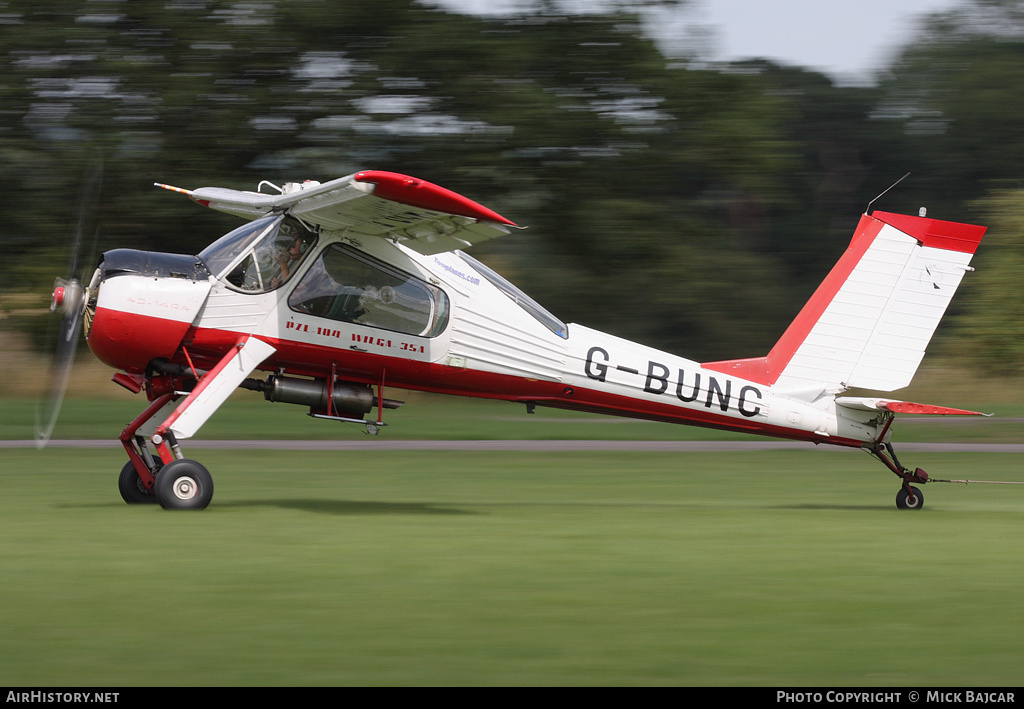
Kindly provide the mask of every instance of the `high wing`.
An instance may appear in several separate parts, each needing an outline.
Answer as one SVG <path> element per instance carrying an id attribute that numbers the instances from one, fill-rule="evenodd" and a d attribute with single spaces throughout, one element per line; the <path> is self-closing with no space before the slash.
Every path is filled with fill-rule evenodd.
<path id="1" fill-rule="evenodd" d="M 401 174 L 382 171 L 363 171 L 327 182 L 289 183 L 278 195 L 211 187 L 205 187 L 189 191 L 156 183 L 161 187 L 185 193 L 200 205 L 253 220 L 271 213 L 287 213 L 309 224 L 357 235 L 380 237 L 401 243 L 422 254 L 427 255 L 460 249 L 509 233 L 507 226 L 517 226 L 499 214 L 461 195 L 429 182 Z"/>

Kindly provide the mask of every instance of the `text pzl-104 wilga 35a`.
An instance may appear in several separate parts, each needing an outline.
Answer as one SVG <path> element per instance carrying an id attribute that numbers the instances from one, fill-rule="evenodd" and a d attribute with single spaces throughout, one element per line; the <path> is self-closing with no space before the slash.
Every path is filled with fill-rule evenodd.
<path id="1" fill-rule="evenodd" d="M 389 172 L 364 171 L 328 182 L 288 183 L 275 194 L 218 188 L 176 189 L 200 204 L 250 220 L 193 256 L 119 249 L 106 252 L 90 281 L 58 280 L 51 307 L 62 312 L 62 340 L 73 341 L 82 322 L 89 347 L 99 359 L 119 371 L 112 380 L 134 392 L 144 392 L 150 405 L 119 435 L 129 459 L 119 478 L 120 493 L 128 503 L 158 502 L 165 508 L 203 509 L 213 497 L 212 478 L 203 465 L 182 455 L 180 444 L 194 435 L 237 387 L 260 391 L 268 401 L 307 405 L 312 416 L 361 423 L 373 434 L 383 424 L 383 411 L 402 404 L 384 397 L 388 388 L 421 390 L 566 409 L 693 425 L 865 449 L 901 479 L 897 507 L 921 509 L 926 472 L 901 466 L 888 439 L 896 414 L 976 414 L 969 411 L 876 397 L 842 396 L 851 387 L 887 393 L 908 385 L 985 232 L 985 227 L 875 211 L 862 216 L 847 250 L 770 352 L 761 358 L 699 363 L 575 324 L 565 324 L 462 249 L 509 232 L 513 222 L 471 200 L 429 182 Z M 53 417 L 38 434 L 44 442 L 52 432 Z"/>

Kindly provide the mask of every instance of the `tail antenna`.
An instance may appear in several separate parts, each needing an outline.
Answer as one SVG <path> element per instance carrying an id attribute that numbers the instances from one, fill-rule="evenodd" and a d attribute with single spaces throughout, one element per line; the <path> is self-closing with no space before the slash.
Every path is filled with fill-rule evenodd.
<path id="1" fill-rule="evenodd" d="M 886 189 L 869 202 L 865 211 L 865 215 L 869 214 L 871 209 L 871 205 L 876 201 L 894 188 L 904 180 L 912 174 L 909 171 Z"/>

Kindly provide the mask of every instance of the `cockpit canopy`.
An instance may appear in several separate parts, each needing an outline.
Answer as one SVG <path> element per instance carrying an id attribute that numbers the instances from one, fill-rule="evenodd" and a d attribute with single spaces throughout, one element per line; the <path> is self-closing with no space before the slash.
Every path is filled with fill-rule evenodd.
<path id="1" fill-rule="evenodd" d="M 227 234 L 200 252 L 199 257 L 213 275 L 235 289 L 248 292 L 266 292 L 283 285 L 294 273 L 306 255 L 317 242 L 317 235 L 298 220 L 290 216 L 275 215 L 250 222 Z"/>

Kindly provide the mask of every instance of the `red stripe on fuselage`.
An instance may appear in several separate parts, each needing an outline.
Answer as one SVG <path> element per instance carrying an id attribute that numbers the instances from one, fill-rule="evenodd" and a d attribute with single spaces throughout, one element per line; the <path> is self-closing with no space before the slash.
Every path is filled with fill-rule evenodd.
<path id="1" fill-rule="evenodd" d="M 333 370 L 339 379 L 374 385 L 379 383 L 386 369 L 388 386 L 438 393 L 519 402 L 533 402 L 547 407 L 727 430 L 847 446 L 861 446 L 861 441 L 821 437 L 810 432 L 767 425 L 752 419 L 742 419 L 714 412 L 710 404 L 705 408 L 691 408 L 610 393 L 602 390 L 516 376 L 455 367 L 382 354 L 341 349 L 280 338 L 260 337 L 278 350 L 258 368 L 267 371 L 284 370 L 293 375 L 328 377 Z M 181 364 L 187 364 L 181 344 L 187 348 L 196 368 L 208 370 L 222 362 L 226 353 L 237 346 L 242 333 L 234 331 L 191 327 L 177 321 L 98 308 L 88 345 L 100 359 L 114 368 L 142 373 L 153 357 L 164 357 Z"/>
<path id="2" fill-rule="evenodd" d="M 333 370 L 339 379 L 373 385 L 379 384 L 385 369 L 389 386 L 444 394 L 520 402 L 531 402 L 554 408 L 727 430 L 845 446 L 861 446 L 861 441 L 818 436 L 810 432 L 767 425 L 752 419 L 743 419 L 712 412 L 714 404 L 701 408 L 691 408 L 615 394 L 596 389 L 516 376 L 455 367 L 388 355 L 353 351 L 277 338 L 260 337 L 278 350 L 259 369 L 313 377 L 328 377 Z M 97 309 L 99 330 L 95 322 L 89 341 L 90 347 L 102 361 L 116 368 L 142 373 L 152 357 L 166 357 L 176 363 L 187 364 L 181 344 L 187 348 L 196 368 L 207 370 L 217 366 L 245 333 L 227 330 L 189 328 L 183 336 L 176 334 L 184 328 L 182 322 L 103 309 Z"/>
<path id="3" fill-rule="evenodd" d="M 690 408 L 620 395 L 586 387 L 419 361 L 387 355 L 352 351 L 276 338 L 260 337 L 278 350 L 258 368 L 267 371 L 285 370 L 289 374 L 329 378 L 333 366 L 337 378 L 375 386 L 386 369 L 387 386 L 443 394 L 537 404 L 553 408 L 726 430 L 820 443 L 859 447 L 864 441 L 820 436 L 812 432 L 767 425 L 752 419 L 741 419 L 707 410 Z M 191 331 L 187 339 L 190 354 L 199 368 L 207 368 L 220 361 L 226 351 L 236 343 L 240 333 L 209 329 Z"/>

